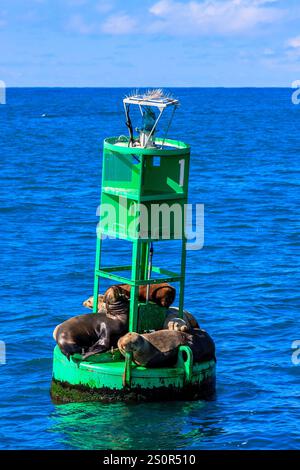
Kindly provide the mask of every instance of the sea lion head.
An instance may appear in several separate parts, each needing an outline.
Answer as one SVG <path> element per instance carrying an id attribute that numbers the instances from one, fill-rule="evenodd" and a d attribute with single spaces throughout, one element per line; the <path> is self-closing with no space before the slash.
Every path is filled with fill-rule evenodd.
<path id="1" fill-rule="evenodd" d="M 92 309 L 93 307 L 93 296 L 90 297 L 83 302 L 83 306 L 85 306 L 87 308 Z"/>
<path id="2" fill-rule="evenodd" d="M 143 347 L 144 343 L 144 339 L 142 335 L 133 332 L 129 332 L 118 340 L 118 347 L 121 353 L 124 355 L 129 352 L 131 352 L 140 351 Z"/>
<path id="3" fill-rule="evenodd" d="M 128 314 L 129 308 L 129 300 L 127 295 L 125 294 L 120 286 L 113 286 L 108 288 L 104 295 L 104 303 L 106 304 L 107 314 L 113 316 L 117 316 L 123 314 Z"/>
<path id="4" fill-rule="evenodd" d="M 106 309 L 104 301 L 104 296 L 100 294 L 98 296 L 98 313 L 105 313 L 106 311 Z M 92 310 L 94 305 L 94 296 L 92 296 L 90 297 L 84 301 L 82 305 L 87 308 Z"/>
<path id="5" fill-rule="evenodd" d="M 170 330 L 171 331 L 180 331 L 185 332 L 189 331 L 189 328 L 185 320 L 181 318 L 175 317 L 173 318 L 167 322 L 166 329 Z"/>
<path id="6" fill-rule="evenodd" d="M 176 292 L 175 288 L 166 283 L 160 286 L 156 289 L 154 290 L 153 295 L 153 299 L 157 304 L 167 308 L 174 302 L 176 294 Z"/>
<path id="7" fill-rule="evenodd" d="M 55 341 L 57 340 L 58 330 L 61 325 L 62 324 L 58 324 L 55 328 L 53 332 L 53 337 Z"/>

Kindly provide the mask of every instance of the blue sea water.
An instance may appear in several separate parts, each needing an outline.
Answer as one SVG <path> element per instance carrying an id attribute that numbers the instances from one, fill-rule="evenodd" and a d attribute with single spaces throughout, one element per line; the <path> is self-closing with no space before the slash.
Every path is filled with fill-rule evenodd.
<path id="1" fill-rule="evenodd" d="M 8 89 L 7 104 L 0 106 L 1 178 L 0 191 L 1 247 L 0 296 L 1 308 L 0 339 L 6 343 L 7 363 L 0 366 L 0 449 L 294 449 L 300 447 L 299 414 L 299 368 L 291 362 L 291 342 L 299 338 L 299 156 L 300 152 L 299 125 L 300 108 L 291 103 L 291 89 L 177 89 L 173 91 L 182 103 L 169 136 L 188 141 L 192 145 L 189 202 L 205 204 L 205 242 L 202 250 L 188 252 L 185 308 L 191 311 L 214 338 L 217 346 L 217 391 L 215 399 L 210 401 L 139 404 L 112 404 L 86 403 L 53 405 L 49 396 L 53 346 L 52 331 L 56 324 L 72 316 L 86 312 L 81 302 L 92 293 L 95 246 L 96 213 L 100 192 L 102 142 L 104 137 L 126 133 L 121 100 L 128 89 Z M 175 269 L 178 260 L 175 253 L 161 251 L 162 263 Z M 122 261 L 127 250 L 123 242 L 114 243 L 114 254 Z M 110 262 L 112 249 L 106 248 L 105 257 Z"/>

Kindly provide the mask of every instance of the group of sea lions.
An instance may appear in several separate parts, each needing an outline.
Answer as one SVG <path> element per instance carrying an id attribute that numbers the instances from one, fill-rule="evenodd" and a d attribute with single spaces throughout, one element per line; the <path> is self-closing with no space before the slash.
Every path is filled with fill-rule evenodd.
<path id="1" fill-rule="evenodd" d="M 151 285 L 149 291 L 149 300 L 167 308 L 163 329 L 144 334 L 134 333 L 128 333 L 128 322 L 130 298 L 130 285 L 116 285 L 108 288 L 104 295 L 98 295 L 98 312 L 73 317 L 58 325 L 53 332 L 53 336 L 63 354 L 69 358 L 76 353 L 82 354 L 83 361 L 93 355 L 118 347 L 123 356 L 128 352 L 132 353 L 133 361 L 138 365 L 149 367 L 170 366 L 176 363 L 179 345 L 187 345 L 192 349 L 194 362 L 201 362 L 215 358 L 215 346 L 213 341 L 206 331 L 201 329 L 196 319 L 189 312 L 184 311 L 183 318 L 178 318 L 178 308 L 169 306 L 174 302 L 176 293 L 175 289 L 167 283 Z M 139 300 L 146 301 L 147 290 L 146 286 L 139 286 Z M 82 303 L 86 308 L 93 308 L 93 296 Z"/>

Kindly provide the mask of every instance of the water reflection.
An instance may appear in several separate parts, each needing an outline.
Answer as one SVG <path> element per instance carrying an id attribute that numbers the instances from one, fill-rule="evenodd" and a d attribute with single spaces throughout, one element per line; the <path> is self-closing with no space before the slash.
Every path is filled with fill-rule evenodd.
<path id="1" fill-rule="evenodd" d="M 49 431 L 54 434 L 59 448 L 98 450 L 103 449 L 170 449 L 193 448 L 201 446 L 201 441 L 224 432 L 217 418 L 209 415 L 210 403 L 199 401 L 197 402 L 173 402 L 163 403 L 129 404 L 120 403 L 116 404 L 82 403 L 56 406 L 54 411 L 50 417 L 51 423 Z"/>

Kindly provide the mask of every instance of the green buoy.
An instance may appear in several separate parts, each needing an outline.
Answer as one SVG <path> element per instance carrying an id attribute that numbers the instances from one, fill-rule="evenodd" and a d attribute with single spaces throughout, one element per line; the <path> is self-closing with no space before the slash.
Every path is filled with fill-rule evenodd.
<path id="1" fill-rule="evenodd" d="M 97 233 L 97 239 L 94 284 L 94 301 L 93 312 L 97 313 L 100 278 L 107 278 L 117 284 L 131 285 L 129 317 L 129 332 L 142 332 L 162 329 L 167 309 L 148 300 L 141 302 L 138 297 L 139 287 L 164 282 L 179 284 L 178 318 L 183 316 L 186 255 L 185 215 L 184 206 L 187 202 L 190 153 L 190 147 L 183 142 L 166 138 L 176 108 L 179 104 L 178 100 L 166 97 L 159 90 L 141 95 L 133 95 L 123 100 L 129 137 L 111 137 L 104 140 L 101 199 L 101 208 L 105 207 L 112 216 L 101 213 Z M 135 365 L 129 352 L 124 358 L 117 349 L 93 356 L 84 361 L 79 354 L 74 354 L 69 361 L 56 345 L 54 352 L 51 394 L 56 402 L 89 401 L 198 399 L 210 397 L 215 391 L 215 360 L 193 364 L 193 354 L 188 346 L 179 347 L 177 363 L 174 367 L 147 368 Z M 104 267 L 101 262 L 101 249 L 104 239 L 109 237 L 126 240 L 132 244 L 132 264 Z M 165 267 L 153 265 L 152 256 L 155 242 L 165 240 L 181 240 L 180 272 L 173 272 Z M 130 117 L 130 110 L 133 105 L 141 112 L 142 126 L 135 138 Z M 171 112 L 165 135 L 160 138 L 156 136 L 157 127 L 165 110 Z M 173 216 L 166 227 L 164 218 L 160 216 L 162 207 L 169 214 L 175 207 L 179 209 L 179 229 Z M 147 217 L 142 220 L 142 211 Z"/>

